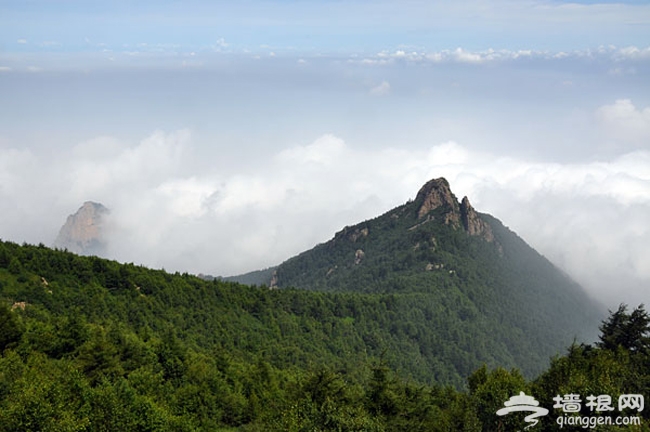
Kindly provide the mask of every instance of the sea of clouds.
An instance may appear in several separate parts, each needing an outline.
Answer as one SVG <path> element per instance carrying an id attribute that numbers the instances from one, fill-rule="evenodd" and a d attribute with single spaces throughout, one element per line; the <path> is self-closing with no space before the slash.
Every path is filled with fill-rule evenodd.
<path id="1" fill-rule="evenodd" d="M 446 177 L 458 199 L 467 194 L 476 210 L 492 214 L 584 286 L 592 295 L 613 309 L 621 302 L 636 304 L 646 301 L 650 277 L 650 170 L 650 108 L 636 107 L 631 100 L 621 99 L 601 107 L 590 116 L 603 145 L 615 140 L 620 151 L 606 158 L 581 162 L 547 162 L 475 150 L 465 143 L 453 142 L 432 143 L 426 150 L 386 146 L 379 148 L 359 147 L 334 134 L 325 134 L 312 141 L 279 149 L 262 164 L 244 165 L 237 170 L 223 171 L 196 162 L 205 156 L 189 130 L 155 131 L 138 142 L 127 142 L 109 137 L 98 137 L 57 153 L 36 149 L 23 149 L 0 146 L 0 237 L 9 240 L 51 244 L 64 220 L 86 200 L 98 201 L 110 208 L 108 257 L 174 271 L 230 275 L 272 266 L 327 239 L 344 226 L 374 217 L 414 197 L 421 185 L 431 178 Z"/>

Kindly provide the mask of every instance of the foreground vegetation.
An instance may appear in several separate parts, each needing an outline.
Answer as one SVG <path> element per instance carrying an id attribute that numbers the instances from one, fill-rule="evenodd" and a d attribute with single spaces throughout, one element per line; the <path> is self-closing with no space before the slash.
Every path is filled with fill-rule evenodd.
<path id="1" fill-rule="evenodd" d="M 474 369 L 460 385 L 454 379 L 471 354 L 463 349 L 463 335 L 458 330 L 458 345 L 437 347 L 436 341 L 417 337 L 423 330 L 416 317 L 399 313 L 418 302 L 392 295 L 333 294 L 249 287 L 215 281 L 207 282 L 189 275 L 174 274 L 33 246 L 0 242 L 0 431 L 30 431 L 208 431 L 221 430 L 266 431 L 489 431 L 521 429 L 521 416 L 496 417 L 495 413 L 509 397 L 523 391 L 536 397 L 542 406 L 551 408 L 556 394 L 609 394 L 615 400 L 621 394 L 647 394 L 650 383 L 649 319 L 642 306 L 630 312 L 623 306 L 602 324 L 600 342 L 594 345 L 572 345 L 564 356 L 555 358 L 546 371 L 532 381 L 514 368 L 503 369 L 494 364 Z M 458 354 L 431 373 L 435 379 L 421 380 L 417 362 L 421 357 L 407 358 L 419 343 L 425 349 Z M 557 430 L 550 415 L 535 429 Z"/>

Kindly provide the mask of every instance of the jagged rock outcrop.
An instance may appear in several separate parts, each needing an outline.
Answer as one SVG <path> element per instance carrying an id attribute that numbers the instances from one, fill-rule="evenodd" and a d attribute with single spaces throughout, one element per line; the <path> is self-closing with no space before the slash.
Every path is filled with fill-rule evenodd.
<path id="1" fill-rule="evenodd" d="M 19 302 L 14 302 L 11 308 L 12 311 L 19 308 L 19 309 L 24 310 L 28 304 L 27 302 L 23 301 Z"/>
<path id="2" fill-rule="evenodd" d="M 362 228 L 358 227 L 354 228 L 346 226 L 344 229 L 335 234 L 334 240 L 343 240 L 355 243 L 360 240 L 365 238 L 369 235 L 369 231 L 367 227 Z"/>
<path id="3" fill-rule="evenodd" d="M 62 249 L 66 249 L 72 252 L 85 255 L 102 255 L 106 249 L 106 240 L 104 230 L 105 217 L 109 214 L 109 210 L 103 204 L 87 201 L 79 209 L 75 214 L 68 216 L 67 220 L 60 230 L 58 235 L 54 243 L 54 247 Z"/>
<path id="4" fill-rule="evenodd" d="M 458 222 L 458 218 L 460 209 L 456 198 L 451 191 L 449 184 L 445 178 L 439 178 L 428 181 L 419 191 L 415 201 L 419 206 L 418 213 L 418 218 L 422 218 L 432 211 L 440 207 L 447 208 L 448 210 L 449 219 L 444 223 Z"/>
<path id="5" fill-rule="evenodd" d="M 354 264 L 357 265 L 359 265 L 364 258 L 365 256 L 365 252 L 361 249 L 357 249 L 355 252 Z"/>
<path id="6" fill-rule="evenodd" d="M 489 224 L 482 220 L 480 216 L 471 205 L 468 198 L 465 196 L 460 204 L 455 196 L 451 191 L 449 184 L 445 178 L 438 178 L 428 182 L 421 188 L 416 197 L 415 203 L 419 205 L 418 212 L 418 219 L 426 219 L 421 224 L 431 220 L 431 212 L 441 207 L 446 210 L 444 213 L 444 223 L 450 225 L 461 227 L 470 235 L 475 236 L 479 236 L 489 242 L 494 241 L 494 236 L 491 228 Z"/>
<path id="7" fill-rule="evenodd" d="M 479 236 L 490 242 L 494 241 L 494 236 L 490 225 L 483 221 L 471 205 L 468 198 L 464 197 L 461 202 L 460 211 L 461 219 L 463 227 L 468 234 L 474 236 Z"/>

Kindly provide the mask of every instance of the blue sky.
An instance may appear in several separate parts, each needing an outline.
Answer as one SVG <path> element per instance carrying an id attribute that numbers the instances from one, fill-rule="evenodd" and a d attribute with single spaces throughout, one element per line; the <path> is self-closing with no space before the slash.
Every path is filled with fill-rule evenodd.
<path id="1" fill-rule="evenodd" d="M 572 2 L 524 0 L 416 1 L 110 1 L 0 1 L 0 239 L 51 244 L 64 220 L 86 200 L 99 201 L 111 209 L 110 257 L 173 270 L 228 275 L 270 266 L 330 238 L 340 228 L 377 215 L 415 196 L 419 187 L 433 177 L 446 176 L 459 198 L 467 194 L 476 209 L 495 215 L 612 308 L 622 301 L 648 303 L 647 287 L 650 283 L 650 56 L 650 5 L 646 2 Z"/>
<path id="2" fill-rule="evenodd" d="M 85 52 L 149 50 L 193 52 L 219 49 L 236 52 L 264 52 L 269 50 L 301 54 L 374 52 L 404 46 L 431 51 L 462 47 L 469 50 L 502 49 L 530 49 L 560 51 L 593 48 L 603 45 L 630 46 L 649 39 L 650 7 L 647 2 L 633 1 L 611 3 L 605 2 L 515 1 L 511 0 L 442 2 L 420 1 L 266 1 L 254 0 L 238 2 L 184 1 L 137 2 L 53 1 L 48 0 L 20 1 L 2 1 L 0 34 L 4 52 Z"/>

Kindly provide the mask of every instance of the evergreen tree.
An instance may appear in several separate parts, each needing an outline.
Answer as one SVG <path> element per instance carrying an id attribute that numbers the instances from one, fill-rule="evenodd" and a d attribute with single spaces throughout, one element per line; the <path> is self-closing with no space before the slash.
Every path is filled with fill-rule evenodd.
<path id="1" fill-rule="evenodd" d="M 645 310 L 643 305 L 639 305 L 632 313 L 627 313 L 627 305 L 621 304 L 616 312 L 610 311 L 610 317 L 604 321 L 600 327 L 601 334 L 600 341 L 596 344 L 603 349 L 614 351 L 621 347 L 632 352 L 646 352 L 650 346 L 650 317 Z"/>

